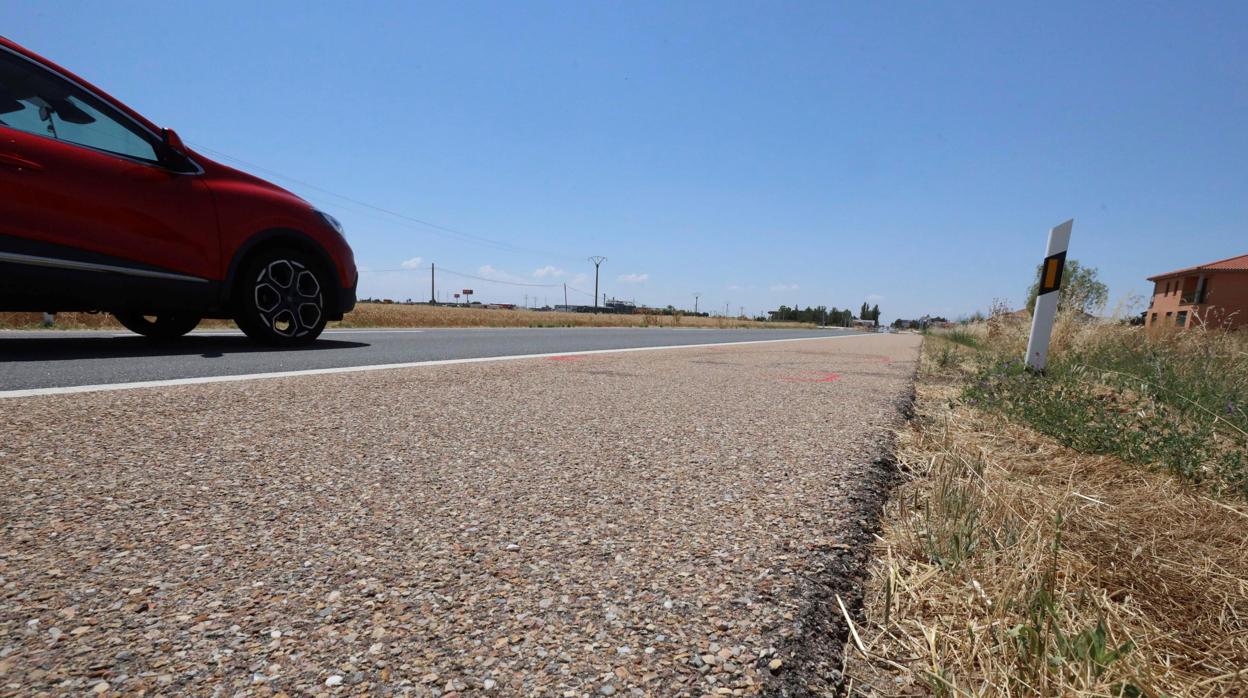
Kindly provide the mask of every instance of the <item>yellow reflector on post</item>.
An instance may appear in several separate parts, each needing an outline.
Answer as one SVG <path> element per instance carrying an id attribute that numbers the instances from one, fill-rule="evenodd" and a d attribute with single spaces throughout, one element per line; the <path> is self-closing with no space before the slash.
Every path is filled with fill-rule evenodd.
<path id="1" fill-rule="evenodd" d="M 1039 292 L 1040 295 L 1050 293 L 1060 289 L 1066 253 L 1064 251 L 1046 257 L 1043 263 L 1043 272 Z"/>

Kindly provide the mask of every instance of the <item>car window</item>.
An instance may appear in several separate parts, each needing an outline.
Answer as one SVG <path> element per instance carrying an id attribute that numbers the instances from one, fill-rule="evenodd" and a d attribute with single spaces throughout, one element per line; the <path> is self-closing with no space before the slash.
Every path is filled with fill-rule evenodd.
<path id="1" fill-rule="evenodd" d="M 69 82 L 27 60 L 0 49 L 0 125 L 132 158 L 153 162 L 158 160 L 155 147 L 141 130 L 98 99 Z"/>

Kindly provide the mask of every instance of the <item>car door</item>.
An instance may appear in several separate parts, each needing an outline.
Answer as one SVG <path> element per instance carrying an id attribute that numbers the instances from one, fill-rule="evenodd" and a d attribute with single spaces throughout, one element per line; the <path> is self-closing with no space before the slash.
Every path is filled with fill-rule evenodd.
<path id="1" fill-rule="evenodd" d="M 217 218 L 210 193 L 194 172 L 178 172 L 161 165 L 161 142 L 157 135 L 78 84 L 21 55 L 0 46 L 0 255 L 8 249 L 42 259 L 45 266 L 90 262 L 118 273 L 147 278 L 211 279 L 220 273 Z"/>

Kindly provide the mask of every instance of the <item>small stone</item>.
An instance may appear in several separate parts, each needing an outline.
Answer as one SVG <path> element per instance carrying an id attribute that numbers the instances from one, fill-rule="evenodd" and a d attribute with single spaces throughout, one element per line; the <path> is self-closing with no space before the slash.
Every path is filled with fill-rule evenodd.
<path id="1" fill-rule="evenodd" d="M 497 686 L 497 682 L 494 679 L 488 678 L 484 680 L 483 685 L 484 690 L 492 690 Z"/>
<path id="2" fill-rule="evenodd" d="M 772 660 L 768 663 L 768 667 L 772 672 L 776 671 L 780 669 L 782 665 L 782 660 L 777 658 Z"/>
<path id="3" fill-rule="evenodd" d="M 611 684 L 605 684 L 599 688 L 599 693 L 605 696 L 613 696 L 616 692 L 616 688 Z"/>
<path id="4" fill-rule="evenodd" d="M 330 675 L 325 681 L 325 685 L 329 687 L 333 687 L 341 685 L 343 681 L 343 677 L 340 675 Z"/>
<path id="5" fill-rule="evenodd" d="M 109 683 L 105 681 L 101 681 L 94 685 L 92 689 L 94 693 L 99 694 L 103 694 L 109 691 L 111 687 Z"/>
<path id="6" fill-rule="evenodd" d="M 510 552 L 515 552 L 520 550 L 520 545 L 512 543 L 507 545 L 505 549 Z"/>
<path id="7" fill-rule="evenodd" d="M 335 591 L 329 593 L 327 600 L 330 603 L 335 603 L 341 599 L 342 595 L 340 591 L 335 590 Z"/>

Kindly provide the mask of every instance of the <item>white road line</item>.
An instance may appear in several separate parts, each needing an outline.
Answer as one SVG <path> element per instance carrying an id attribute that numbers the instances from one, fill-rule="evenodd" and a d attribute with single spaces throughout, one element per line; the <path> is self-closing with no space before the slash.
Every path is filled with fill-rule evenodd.
<path id="1" fill-rule="evenodd" d="M 403 335 L 414 332 L 424 332 L 424 330 L 403 330 L 403 328 L 379 328 L 379 330 L 364 330 L 325 330 L 321 332 L 321 336 L 332 335 Z M 206 330 L 201 332 L 192 332 L 186 337 L 247 337 L 239 330 Z M 117 332 L 111 337 L 136 337 L 125 332 Z"/>
<path id="2" fill-rule="evenodd" d="M 30 336 L 34 333 L 36 338 L 62 337 L 77 338 L 82 334 L 92 334 L 99 337 L 114 338 L 121 338 L 126 337 L 137 338 L 138 335 L 119 330 L 95 330 L 91 329 L 77 330 L 49 330 L 36 328 L 28 330 L 10 329 L 0 329 L 0 336 L 8 334 Z M 333 334 L 369 334 L 392 333 L 423 333 L 428 329 L 391 328 L 336 328 L 323 330 L 322 335 Z M 188 337 L 226 336 L 237 337 L 246 337 L 240 330 L 204 330 L 189 332 Z M 465 328 L 447 328 L 451 329 L 467 329 Z"/>
<path id="3" fill-rule="evenodd" d="M 730 342 L 591 350 L 420 361 L 414 362 L 297 370 L 265 373 L 194 377 L 134 382 L 42 388 L 0 391 L 0 399 L 108 391 L 245 381 L 279 378 L 336 374 L 460 364 L 495 362 L 554 357 L 719 347 L 772 343 L 810 341 L 877 336 L 883 335 L 845 334 L 825 337 L 811 337 L 738 341 Z"/>

